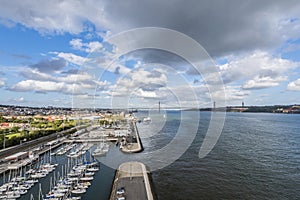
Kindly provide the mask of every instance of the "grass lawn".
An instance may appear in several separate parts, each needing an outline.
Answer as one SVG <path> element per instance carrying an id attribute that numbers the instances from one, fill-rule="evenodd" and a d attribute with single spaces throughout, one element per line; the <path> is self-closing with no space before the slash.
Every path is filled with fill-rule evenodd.
<path id="1" fill-rule="evenodd" d="M 20 137 L 21 135 L 21 133 L 14 133 L 12 134 L 8 134 L 5 136 L 9 139 L 13 137 L 13 136 Z"/>

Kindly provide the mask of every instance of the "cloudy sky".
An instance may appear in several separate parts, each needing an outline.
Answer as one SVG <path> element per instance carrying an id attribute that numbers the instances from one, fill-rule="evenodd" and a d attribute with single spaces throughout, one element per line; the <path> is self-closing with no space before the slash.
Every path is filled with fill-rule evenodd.
<path id="1" fill-rule="evenodd" d="M 27 0 L 21 1 L 13 0 L 1 1 L 0 12 L 0 93 L 1 91 L 0 104 L 39 106 L 88 107 L 153 107 L 159 100 L 163 107 L 211 107 L 213 101 L 220 102 L 226 100 L 226 105 L 241 105 L 242 100 L 249 105 L 300 104 L 300 4 L 297 0 L 293 1 L 223 0 L 214 1 L 206 0 L 182 0 L 164 1 L 158 0 L 150 1 L 130 0 L 102 1 L 97 0 L 77 1 L 69 0 L 37 1 Z M 136 32 L 131 32 L 131 37 L 124 35 L 127 31 L 144 28 L 145 27 L 156 27 L 175 32 L 193 40 L 203 47 L 203 54 L 195 55 L 196 49 L 186 50 L 194 56 L 193 60 L 201 70 L 183 56 L 166 50 L 166 48 L 137 48 L 144 43 L 168 46 L 180 51 L 187 43 L 179 43 L 176 37 L 161 34 L 143 34 L 143 38 Z M 119 37 L 118 43 L 113 43 L 115 36 Z M 120 51 L 126 47 L 130 52 Z M 223 81 L 216 84 L 218 77 Z"/>

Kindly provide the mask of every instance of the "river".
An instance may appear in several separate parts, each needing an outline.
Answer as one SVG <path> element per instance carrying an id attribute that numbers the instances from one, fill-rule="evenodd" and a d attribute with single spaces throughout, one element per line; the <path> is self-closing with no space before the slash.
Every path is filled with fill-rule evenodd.
<path id="1" fill-rule="evenodd" d="M 198 156 L 199 150 L 207 131 L 211 116 L 211 112 L 179 111 L 170 111 L 159 114 L 153 111 L 149 113 L 153 122 L 137 124 L 145 151 L 136 156 L 121 153 L 115 145 L 111 143 L 110 150 L 106 156 L 97 158 L 101 162 L 100 171 L 95 175 L 92 185 L 81 198 L 85 200 L 105 200 L 109 197 L 116 166 L 124 161 L 138 159 L 146 162 L 152 171 L 152 178 L 156 193 L 160 200 L 177 200 L 223 199 L 300 199 L 300 115 L 259 113 L 227 113 L 222 133 L 213 150 L 205 157 L 201 159 Z M 177 158 L 174 152 L 165 152 L 164 147 L 171 143 L 182 125 L 188 137 L 194 134 L 188 131 L 189 127 L 198 128 L 191 143 L 183 142 L 187 150 L 176 143 L 175 149 L 183 150 L 182 155 Z M 50 175 L 40 180 L 44 194 L 49 190 Z M 37 200 L 38 185 L 36 184 L 30 192 L 20 199 L 29 199 L 32 192 Z M 61 164 L 66 162 L 66 156 L 56 156 L 53 160 Z M 168 166 L 160 167 L 169 163 L 161 159 L 166 155 L 170 155 L 168 159 L 173 160 Z M 147 112 L 140 112 L 136 115 L 141 118 L 149 116 Z M 159 150 L 164 156 L 156 158 L 152 153 Z M 197 123 L 193 120 L 195 115 L 199 115 L 201 119 Z"/>

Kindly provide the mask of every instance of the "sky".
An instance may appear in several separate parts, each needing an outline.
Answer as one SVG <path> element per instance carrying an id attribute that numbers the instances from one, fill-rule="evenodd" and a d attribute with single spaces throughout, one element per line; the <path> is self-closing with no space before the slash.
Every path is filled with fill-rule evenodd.
<path id="1" fill-rule="evenodd" d="M 257 105 L 300 104 L 300 3 L 295 0 L 280 1 L 238 0 L 220 0 L 216 1 L 204 0 L 141 1 L 137 0 L 92 0 L 80 1 L 68 0 L 38 1 L 26 0 L 22 1 L 12 0 L 3 0 L 0 5 L 0 104 L 9 105 L 105 108 L 155 108 L 160 101 L 163 108 L 212 107 L 214 100 L 217 105 L 241 105 L 243 101 L 246 106 Z M 190 45 L 199 44 L 195 49 Z M 190 60 L 185 56 L 192 56 Z"/>

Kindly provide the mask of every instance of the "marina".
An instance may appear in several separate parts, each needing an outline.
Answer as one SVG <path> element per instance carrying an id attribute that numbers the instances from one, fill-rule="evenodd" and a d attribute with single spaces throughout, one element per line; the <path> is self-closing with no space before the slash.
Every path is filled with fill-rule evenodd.
<path id="1" fill-rule="evenodd" d="M 8 166 L 4 164 L 1 165 L 2 173 L 2 182 L 0 188 L 0 199 L 29 199 L 51 199 L 55 200 L 78 199 L 87 192 L 93 181 L 95 176 L 101 170 L 100 163 L 97 159 L 106 155 L 112 146 L 119 151 L 130 153 L 142 151 L 142 147 L 135 121 L 131 118 L 128 122 L 124 122 L 117 125 L 108 127 L 92 125 L 84 130 L 79 130 L 69 137 L 64 137 L 40 144 L 26 151 L 19 152 L 8 156 L 3 159 L 3 162 L 10 164 Z M 33 191 L 31 188 L 35 188 Z"/>

